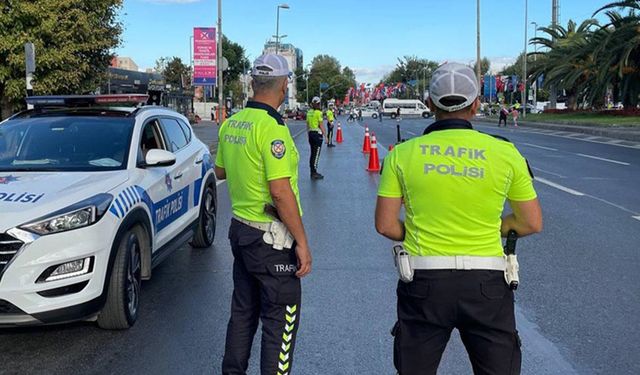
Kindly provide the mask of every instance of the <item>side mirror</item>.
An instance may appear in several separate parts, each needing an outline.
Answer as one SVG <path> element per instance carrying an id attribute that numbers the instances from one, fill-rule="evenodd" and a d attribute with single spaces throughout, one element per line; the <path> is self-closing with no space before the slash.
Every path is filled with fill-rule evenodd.
<path id="1" fill-rule="evenodd" d="M 171 166 L 175 164 L 176 160 L 176 156 L 172 153 L 168 151 L 160 149 L 152 149 L 147 152 L 145 159 L 145 162 L 140 167 L 162 167 Z"/>

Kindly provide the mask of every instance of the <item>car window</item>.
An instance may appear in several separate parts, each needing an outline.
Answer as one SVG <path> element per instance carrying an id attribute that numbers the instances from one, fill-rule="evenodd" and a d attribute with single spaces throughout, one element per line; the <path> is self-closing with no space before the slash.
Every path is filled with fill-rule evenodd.
<path id="1" fill-rule="evenodd" d="M 165 149 L 159 124 L 157 120 L 152 120 L 146 123 L 141 134 L 141 138 L 139 150 L 138 160 L 143 161 L 146 156 L 147 152 L 152 149 Z"/>
<path id="2" fill-rule="evenodd" d="M 0 126 L 0 172 L 9 171 L 94 171 L 125 169 L 133 126 L 133 119 L 89 117 L 82 116 L 68 117 L 61 116 L 11 120 Z"/>
<path id="3" fill-rule="evenodd" d="M 170 151 L 176 152 L 185 147 L 188 143 L 187 138 L 178 121 L 174 119 L 167 118 L 163 118 L 161 121 L 164 132 L 167 138 L 167 142 L 169 146 Z"/>
<path id="4" fill-rule="evenodd" d="M 188 143 L 191 141 L 192 137 L 192 135 L 190 127 L 186 125 L 183 121 L 179 121 L 179 124 L 183 131 L 187 140 L 187 144 Z"/>

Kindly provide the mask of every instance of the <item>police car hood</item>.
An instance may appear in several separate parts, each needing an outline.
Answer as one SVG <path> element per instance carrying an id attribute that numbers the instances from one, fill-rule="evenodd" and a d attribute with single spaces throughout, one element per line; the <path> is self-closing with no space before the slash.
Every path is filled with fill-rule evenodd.
<path id="1" fill-rule="evenodd" d="M 0 234 L 12 228 L 42 217 L 100 193 L 106 193 L 128 180 L 128 171 L 110 171 L 108 172 L 0 172 Z"/>

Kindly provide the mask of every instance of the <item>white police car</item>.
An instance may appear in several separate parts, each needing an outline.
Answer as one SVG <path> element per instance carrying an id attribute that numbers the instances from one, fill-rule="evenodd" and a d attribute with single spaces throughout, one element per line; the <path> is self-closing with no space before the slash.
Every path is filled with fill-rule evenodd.
<path id="1" fill-rule="evenodd" d="M 27 101 L 35 106 L 0 123 L 0 326 L 8 326 L 55 323 L 96 318 L 99 326 L 108 329 L 124 329 L 133 325 L 138 316 L 141 281 L 151 277 L 153 267 L 172 251 L 189 240 L 194 247 L 208 247 L 213 243 L 216 226 L 216 187 L 212 160 L 208 147 L 196 138 L 185 117 L 166 108 L 154 106 L 110 107 L 121 102 L 142 104 L 147 95 L 105 95 L 97 96 L 30 97 Z"/>

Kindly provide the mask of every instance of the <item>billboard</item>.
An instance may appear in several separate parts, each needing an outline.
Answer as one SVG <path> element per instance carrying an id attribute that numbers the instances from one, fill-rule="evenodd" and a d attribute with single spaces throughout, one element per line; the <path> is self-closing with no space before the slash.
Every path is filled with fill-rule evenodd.
<path id="1" fill-rule="evenodd" d="M 217 76 L 216 56 L 217 52 L 216 35 L 216 29 L 211 27 L 194 27 L 193 63 L 193 85 L 200 86 L 215 85 Z"/>

